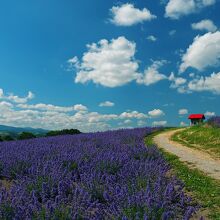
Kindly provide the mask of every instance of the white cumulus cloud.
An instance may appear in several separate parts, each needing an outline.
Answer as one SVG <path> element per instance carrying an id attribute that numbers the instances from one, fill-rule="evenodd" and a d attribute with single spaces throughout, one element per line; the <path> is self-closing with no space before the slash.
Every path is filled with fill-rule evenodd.
<path id="1" fill-rule="evenodd" d="M 126 111 L 121 113 L 115 114 L 114 113 L 106 114 L 91 111 L 85 106 L 81 104 L 77 104 L 70 106 L 61 106 L 49 104 L 39 103 L 35 104 L 23 103 L 15 103 L 10 100 L 6 100 L 2 89 L 0 89 L 1 94 L 4 98 L 0 100 L 0 124 L 21 127 L 29 127 L 49 129 L 53 130 L 57 129 L 58 130 L 66 128 L 76 128 L 84 132 L 99 131 L 121 128 L 129 127 L 135 125 L 135 122 L 139 127 L 140 121 L 144 122 L 148 115 L 144 113 L 136 111 Z M 116 125 L 120 124 L 120 126 Z"/>
<path id="2" fill-rule="evenodd" d="M 102 107 L 113 107 L 115 104 L 114 103 L 109 101 L 107 101 L 100 103 L 99 106 Z"/>
<path id="3" fill-rule="evenodd" d="M 201 71 L 210 66 L 219 66 L 220 64 L 220 31 L 217 31 L 213 33 L 209 32 L 201 36 L 199 36 L 195 37 L 193 42 L 189 47 L 186 52 L 182 57 L 182 63 L 179 70 L 181 73 L 185 71 L 188 67 L 192 67 L 197 69 L 197 70 Z"/>
<path id="4" fill-rule="evenodd" d="M 68 107 L 58 106 L 50 104 L 39 103 L 37 104 L 32 104 L 34 105 L 26 104 L 18 104 L 17 107 L 24 109 L 33 109 L 43 111 L 49 111 L 53 112 L 51 111 L 58 112 L 64 112 L 81 111 L 86 111 L 88 110 L 87 107 L 81 104 L 77 104 L 73 106 Z"/>
<path id="5" fill-rule="evenodd" d="M 179 87 L 187 82 L 188 81 L 184 78 L 180 77 L 176 77 L 173 72 L 172 72 L 170 76 L 169 75 L 169 80 L 172 82 L 170 86 L 170 88 L 181 88 Z"/>
<path id="6" fill-rule="evenodd" d="M 143 84 L 148 86 L 149 85 L 154 84 L 162 80 L 167 79 L 166 75 L 160 73 L 158 69 L 166 63 L 165 59 L 160 61 L 154 61 L 152 65 L 145 70 L 143 75 L 139 75 L 139 79 L 137 81 L 138 83 Z"/>
<path id="7" fill-rule="evenodd" d="M 220 94 L 220 72 L 216 73 L 213 73 L 209 76 L 204 76 L 206 77 L 201 76 L 200 78 L 196 78 L 192 80 L 188 83 L 188 88 L 192 91 L 197 91 L 199 92 L 204 91 L 208 91 L 216 94 Z"/>
<path id="8" fill-rule="evenodd" d="M 217 26 L 213 23 L 213 21 L 208 19 L 204 19 L 204 20 L 199 21 L 201 22 L 193 23 L 191 24 L 192 28 L 192 29 L 197 30 L 212 32 L 215 32 L 217 30 Z"/>
<path id="9" fill-rule="evenodd" d="M 144 119 L 148 117 L 147 114 L 141 113 L 137 111 L 132 111 L 130 112 L 124 112 L 119 115 L 119 118 L 122 119 L 132 119 L 130 118 L 137 119 Z"/>
<path id="10" fill-rule="evenodd" d="M 147 38 L 147 40 L 154 42 L 158 40 L 157 39 L 155 36 L 151 35 L 150 34 Z"/>
<path id="11" fill-rule="evenodd" d="M 123 85 L 137 79 L 140 75 L 137 71 L 139 66 L 137 61 L 134 57 L 136 50 L 136 44 L 128 40 L 124 37 L 120 37 L 109 41 L 105 39 L 101 40 L 97 43 L 94 43 L 87 45 L 88 51 L 83 55 L 81 63 L 75 58 L 77 73 L 75 80 L 76 83 L 85 83 L 89 81 L 92 81 L 97 84 L 100 84 L 107 87 L 115 87 Z"/>
<path id="12" fill-rule="evenodd" d="M 176 34 L 176 30 L 171 30 L 170 32 L 169 30 L 169 35 L 172 36 Z"/>
<path id="13" fill-rule="evenodd" d="M 147 8 L 143 8 L 142 10 L 134 7 L 134 5 L 129 3 L 127 3 L 119 6 L 113 6 L 110 10 L 112 17 L 110 20 L 112 23 L 118 26 L 131 26 L 135 24 L 144 22 L 145 21 L 149 21 L 157 17 L 151 13 Z"/>
<path id="14" fill-rule="evenodd" d="M 152 124 L 152 125 L 157 127 L 158 126 L 165 126 L 167 123 L 167 121 L 154 121 Z"/>
<path id="15" fill-rule="evenodd" d="M 183 83 L 176 84 L 176 85 L 172 83 L 170 87 L 172 88 L 176 88 L 179 93 L 182 93 L 189 94 L 193 92 L 204 92 L 204 91 L 213 93 L 214 94 L 220 94 L 220 72 L 216 73 L 212 73 L 211 75 L 203 76 L 192 74 L 192 76 L 188 79 L 190 80 L 179 80 L 183 82 Z M 177 77 L 180 78 L 182 77 Z"/>
<path id="16" fill-rule="evenodd" d="M 188 124 L 184 122 L 180 122 L 180 126 L 184 127 L 188 126 Z"/>
<path id="17" fill-rule="evenodd" d="M 25 103 L 34 98 L 34 94 L 30 91 L 28 93 L 26 97 L 20 97 L 11 93 L 9 95 L 5 95 L 3 89 L 0 88 L 0 99 L 8 100 L 15 103 Z"/>
<path id="18" fill-rule="evenodd" d="M 184 115 L 188 114 L 188 109 L 179 109 L 178 115 L 179 114 L 180 115 Z"/>
<path id="19" fill-rule="evenodd" d="M 148 112 L 148 115 L 153 118 L 161 117 L 162 116 L 166 114 L 161 110 L 159 109 L 155 109 L 153 110 Z"/>
<path id="20" fill-rule="evenodd" d="M 32 104 L 34 105 L 26 104 L 18 104 L 17 107 L 25 109 L 32 109 L 44 111 L 51 111 L 64 112 L 68 112 L 73 111 L 73 107 L 65 107 L 57 106 L 50 104 L 38 103 L 40 104 Z"/>
<path id="21" fill-rule="evenodd" d="M 169 0 L 169 1 L 166 6 L 165 11 L 165 17 L 168 17 L 172 19 L 178 19 L 183 16 L 189 15 L 189 14 L 197 12 L 203 8 L 215 4 L 215 0 Z"/>
<path id="22" fill-rule="evenodd" d="M 0 98 L 3 98 L 4 92 L 2 91 L 4 90 L 0 88 Z"/>
<path id="23" fill-rule="evenodd" d="M 148 125 L 146 124 L 148 123 L 144 120 L 139 120 L 137 123 L 138 126 L 141 127 Z"/>
<path id="24" fill-rule="evenodd" d="M 207 111 L 205 114 L 205 116 L 210 117 L 217 115 L 214 113 L 216 112 L 213 112 Z"/>
<path id="25" fill-rule="evenodd" d="M 164 74 L 162 74 L 157 70 L 167 62 L 166 60 L 153 61 L 152 65 L 145 69 L 144 73 L 138 72 L 139 66 L 139 61 L 135 59 L 136 48 L 136 44 L 133 42 L 128 40 L 123 36 L 116 38 L 109 41 L 105 39 L 100 40 L 98 43 L 94 43 L 87 45 L 88 51 L 83 54 L 81 61 L 76 57 L 68 60 L 70 68 L 75 67 L 76 71 L 75 83 L 85 83 L 91 81 L 95 83 L 104 86 L 113 88 L 124 85 L 132 81 L 135 81 L 140 84 L 149 85 L 156 83 L 167 78 Z"/>
<path id="26" fill-rule="evenodd" d="M 1 111 L 9 109 L 13 108 L 13 104 L 5 101 L 1 101 L 0 104 L 0 109 Z M 1 113 L 2 113 L 3 112 L 1 112 Z"/>
<path id="27" fill-rule="evenodd" d="M 87 111 L 88 110 L 87 107 L 81 104 L 75 104 L 77 105 L 73 105 L 75 106 L 73 107 L 75 111 Z"/>

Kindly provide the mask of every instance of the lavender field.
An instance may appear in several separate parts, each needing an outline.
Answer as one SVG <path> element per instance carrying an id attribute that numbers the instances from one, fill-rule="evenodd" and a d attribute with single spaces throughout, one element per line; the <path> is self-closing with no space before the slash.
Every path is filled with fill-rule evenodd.
<path id="1" fill-rule="evenodd" d="M 144 144 L 144 137 L 153 131 L 149 128 L 143 128 L 141 129 L 136 129 L 112 131 L 97 133 L 41 138 L 23 141 L 5 142 L 0 144 L 0 175 L 1 179 L 0 194 L 0 219 L 66 219 L 170 219 L 189 219 L 197 209 L 188 196 L 184 194 L 182 182 L 170 175 L 170 167 L 156 147 L 151 147 L 147 148 Z"/>

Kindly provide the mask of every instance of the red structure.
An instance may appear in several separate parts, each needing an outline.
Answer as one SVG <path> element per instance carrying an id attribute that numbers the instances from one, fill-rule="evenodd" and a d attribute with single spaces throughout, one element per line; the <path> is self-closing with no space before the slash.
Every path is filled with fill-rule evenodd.
<path id="1" fill-rule="evenodd" d="M 189 115 L 188 119 L 192 120 L 191 121 L 190 125 L 191 123 L 191 125 L 195 125 L 203 123 L 203 122 L 205 119 L 205 115 L 203 114 L 193 114 Z"/>

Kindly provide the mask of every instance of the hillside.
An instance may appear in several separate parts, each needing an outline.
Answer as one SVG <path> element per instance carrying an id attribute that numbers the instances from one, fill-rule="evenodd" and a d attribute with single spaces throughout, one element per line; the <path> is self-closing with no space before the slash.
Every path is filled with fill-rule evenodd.
<path id="1" fill-rule="evenodd" d="M 188 194 L 184 192 L 183 185 L 176 177 L 170 176 L 170 167 L 158 149 L 152 146 L 146 147 L 144 143 L 144 138 L 156 130 L 152 128 L 137 128 L 103 132 L 74 135 L 38 138 L 26 141 L 20 141 L 16 142 L 12 145 L 8 142 L 1 143 L 0 152 L 0 189 L 1 193 L 0 212 L 0 219 L 112 219 L 190 219 L 198 210 L 198 206 L 196 202 L 192 201 Z"/>
<path id="2" fill-rule="evenodd" d="M 216 158 L 220 158 L 220 128 L 204 125 L 202 126 L 193 126 L 180 131 L 176 133 L 175 134 L 172 138 L 173 140 L 181 143 L 189 147 L 196 148 L 196 149 L 204 151 Z"/>
<path id="3" fill-rule="evenodd" d="M 3 125 L 0 125 L 0 134 L 10 134 L 14 135 L 18 134 L 22 132 L 30 132 L 35 134 L 38 135 L 47 133 L 49 131 L 40 128 L 36 128 L 24 127 L 25 128 L 19 127 L 15 127 Z"/>

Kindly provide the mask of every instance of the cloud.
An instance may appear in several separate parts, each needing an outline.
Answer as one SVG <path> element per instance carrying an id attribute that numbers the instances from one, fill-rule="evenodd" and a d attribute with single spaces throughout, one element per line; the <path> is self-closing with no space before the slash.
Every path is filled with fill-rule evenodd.
<path id="1" fill-rule="evenodd" d="M 178 114 L 180 115 L 184 115 L 188 114 L 188 109 L 179 109 Z"/>
<path id="2" fill-rule="evenodd" d="M 146 120 L 138 120 L 137 125 L 140 127 L 146 126 L 147 123 Z"/>
<path id="3" fill-rule="evenodd" d="M 193 23 L 191 24 L 192 28 L 192 29 L 197 30 L 212 32 L 218 31 L 217 30 L 217 26 L 213 23 L 214 22 L 208 19 L 204 19 L 197 23 Z"/>
<path id="4" fill-rule="evenodd" d="M 211 92 L 214 94 L 220 94 L 220 72 L 216 73 L 212 73 L 211 75 L 207 76 L 201 76 L 193 74 L 190 74 L 191 76 L 188 81 L 186 79 L 179 77 L 176 78 L 173 73 L 169 78 L 169 80 L 172 81 L 170 88 L 176 88 L 179 93 L 184 93 L 188 94 L 194 92 L 205 92 L 203 91 Z M 179 83 L 174 82 L 178 79 Z"/>
<path id="5" fill-rule="evenodd" d="M 175 73 L 171 73 L 170 77 L 169 75 L 169 80 L 172 82 L 170 86 L 170 88 L 174 89 L 178 89 L 176 90 L 180 93 L 191 93 L 191 92 L 187 87 L 187 79 L 181 77 L 177 77 L 173 74 Z"/>
<path id="6" fill-rule="evenodd" d="M 100 103 L 99 106 L 102 107 L 113 107 L 115 104 L 114 103 L 109 101 L 107 101 Z"/>
<path id="7" fill-rule="evenodd" d="M 35 104 L 23 103 L 16 103 L 9 101 L 2 100 L 4 101 L 0 101 L 0 124 L 22 127 L 32 127 L 36 128 L 53 129 L 76 128 L 84 132 L 100 131 L 119 128 L 120 127 L 116 125 L 121 123 L 120 128 L 131 126 L 138 125 L 140 121 L 144 122 L 148 115 L 144 113 L 136 111 L 126 111 L 121 113 L 115 114 L 104 114 L 97 112 L 91 111 L 85 106 L 81 104 L 77 104 L 70 106 L 59 106 L 50 104 L 40 103 Z"/>
<path id="8" fill-rule="evenodd" d="M 122 119 L 132 119 L 130 118 L 139 119 L 143 119 L 148 118 L 148 115 L 143 113 L 141 113 L 137 111 L 133 111 L 129 112 L 124 112 L 119 115 L 119 118 Z"/>
<path id="9" fill-rule="evenodd" d="M 137 81 L 137 83 L 142 84 L 149 86 L 149 85 L 154 84 L 162 80 L 167 79 L 167 77 L 163 74 L 159 73 L 158 69 L 166 63 L 168 61 L 162 60 L 160 61 L 154 61 L 153 64 L 144 71 L 144 75 L 139 75 L 139 77 Z"/>
<path id="10" fill-rule="evenodd" d="M 178 19 L 183 16 L 189 15 L 189 14 L 197 12 L 203 8 L 215 4 L 215 0 L 169 0 L 169 1 L 166 6 L 165 11 L 165 17 L 167 17 L 173 19 Z"/>
<path id="11" fill-rule="evenodd" d="M 13 104 L 5 101 L 1 101 L 0 104 L 0 108 L 1 112 L 3 110 L 11 109 L 13 106 Z"/>
<path id="12" fill-rule="evenodd" d="M 164 74 L 159 73 L 158 69 L 162 66 L 168 62 L 165 60 L 153 61 L 152 65 L 145 69 L 144 73 L 141 73 L 138 71 L 139 67 L 139 62 L 135 59 L 136 45 L 135 43 L 128 40 L 122 36 L 115 39 L 109 41 L 105 39 L 100 40 L 98 43 L 94 43 L 87 45 L 88 51 L 83 54 L 81 63 L 78 58 L 75 57 L 67 61 L 72 69 L 72 67 L 76 67 L 76 72 L 75 83 L 85 83 L 91 81 L 95 83 L 103 86 L 112 88 L 124 85 L 132 81 L 136 81 L 137 83 L 146 85 L 150 85 L 167 78 Z"/>
<path id="13" fill-rule="evenodd" d="M 81 111 L 87 111 L 87 107 L 81 104 L 77 104 L 73 106 L 69 107 L 56 106 L 51 104 L 46 104 L 41 103 L 33 105 L 27 104 L 18 104 L 17 107 L 24 109 L 33 109 L 43 111 L 47 111 L 64 112 Z"/>
<path id="14" fill-rule="evenodd" d="M 151 35 L 150 34 L 147 38 L 147 40 L 154 42 L 158 40 L 157 39 L 155 36 Z"/>
<path id="15" fill-rule="evenodd" d="M 161 110 L 159 109 L 155 109 L 153 110 L 148 112 L 148 114 L 151 118 L 155 118 L 160 117 L 166 114 Z"/>
<path id="16" fill-rule="evenodd" d="M 177 19 L 182 16 L 185 15 L 187 15 L 194 12 L 196 7 L 195 4 L 194 0 L 170 0 L 166 6 L 165 11 L 165 17 L 168 17 L 172 19 Z"/>
<path id="17" fill-rule="evenodd" d="M 85 83 L 89 81 L 92 81 L 97 84 L 100 84 L 107 87 L 114 87 L 121 86 L 132 81 L 137 79 L 139 75 L 137 71 L 139 66 L 137 60 L 135 60 L 134 55 L 136 51 L 136 43 L 129 41 L 124 37 L 120 37 L 109 41 L 105 39 L 100 40 L 98 43 L 94 43 L 87 45 L 88 51 L 83 55 L 81 63 L 75 60 L 74 58 L 74 62 L 76 62 L 76 66 L 77 72 L 75 80 L 76 83 Z"/>
<path id="18" fill-rule="evenodd" d="M 74 105 L 73 109 L 76 111 L 87 111 L 88 110 L 87 107 L 81 104 L 78 104 Z"/>
<path id="19" fill-rule="evenodd" d="M 2 91 L 4 90 L 0 88 L 0 98 L 3 98 L 4 92 Z"/>
<path id="20" fill-rule="evenodd" d="M 211 112 L 207 111 L 205 114 L 205 116 L 210 117 L 217 115 L 214 113 L 216 112 Z"/>
<path id="21" fill-rule="evenodd" d="M 23 98 L 17 96 L 12 94 L 7 97 L 7 99 L 16 103 L 25 103 L 29 100 L 30 100 L 34 98 L 34 94 L 33 93 L 29 91 L 27 96 Z"/>
<path id="22" fill-rule="evenodd" d="M 178 88 L 182 85 L 186 83 L 188 81 L 184 78 L 180 77 L 175 77 L 174 73 L 172 72 L 170 76 L 169 75 L 169 79 L 172 83 L 170 86 L 170 88 Z"/>
<path id="23" fill-rule="evenodd" d="M 130 125 L 132 122 L 132 120 L 128 119 L 127 120 L 123 120 L 125 121 L 119 123 L 120 126 L 125 125 Z"/>
<path id="24" fill-rule="evenodd" d="M 0 99 L 8 100 L 13 102 L 16 103 L 25 103 L 30 100 L 34 98 L 34 94 L 30 91 L 28 93 L 26 97 L 20 97 L 11 93 L 12 94 L 6 95 L 4 95 L 4 93 L 3 89 L 0 88 Z"/>
<path id="25" fill-rule="evenodd" d="M 205 6 L 209 6 L 215 4 L 216 0 L 202 0 L 202 4 Z"/>
<path id="26" fill-rule="evenodd" d="M 193 42 L 188 48 L 186 52 L 182 57 L 182 64 L 181 64 L 179 69 L 180 73 L 184 72 L 188 67 L 192 67 L 198 69 L 196 70 L 202 71 L 206 68 L 211 66 L 213 67 L 214 66 L 215 67 L 220 65 L 220 31 L 216 31 L 218 32 L 211 33 L 211 32 L 204 34 L 205 35 L 195 37 Z"/>
<path id="27" fill-rule="evenodd" d="M 46 104 L 40 103 L 38 104 L 33 105 L 25 104 L 18 104 L 17 107 L 24 109 L 32 109 L 44 111 L 50 111 L 65 112 L 69 112 L 73 111 L 73 107 L 67 107 L 55 106 L 50 104 Z"/>
<path id="28" fill-rule="evenodd" d="M 212 92 L 216 94 L 220 94 L 220 72 L 216 73 L 213 73 L 209 76 L 204 76 L 206 77 L 201 76 L 200 78 L 196 78 L 192 80 L 188 83 L 188 87 L 191 91 L 195 91 L 199 92 L 204 91 L 208 91 Z"/>
<path id="29" fill-rule="evenodd" d="M 156 18 L 156 16 L 152 14 L 151 13 L 147 8 L 144 8 L 141 10 L 137 8 L 135 8 L 133 4 L 127 3 L 120 6 L 113 6 L 110 10 L 111 16 L 112 14 L 112 19 L 109 20 L 114 24 L 118 26 L 130 26 L 134 25 L 138 23 L 141 23 L 145 21 L 149 21 Z"/>
<path id="30" fill-rule="evenodd" d="M 1 113 L 0 118 L 0 124 L 23 127 L 33 127 L 37 128 L 39 127 L 47 129 L 53 129 L 76 128 L 84 132 L 95 131 L 107 130 L 113 128 L 110 122 L 122 120 L 119 115 L 115 114 L 102 114 L 97 112 L 81 111 L 84 109 L 77 107 L 75 112 L 67 112 L 66 107 L 63 107 L 63 109 L 53 109 L 55 108 L 49 109 L 23 109 L 18 106 L 15 107 L 10 103 L 4 101 L 0 103 L 0 109 Z M 52 106 L 49 104 L 45 104 L 45 106 Z M 125 120 L 128 118 L 124 118 Z"/>
<path id="31" fill-rule="evenodd" d="M 151 124 L 154 126 L 165 126 L 167 123 L 167 121 L 155 121 Z"/>
<path id="32" fill-rule="evenodd" d="M 180 122 L 180 126 L 184 127 L 187 126 L 188 126 L 188 124 L 184 122 Z"/>
<path id="33" fill-rule="evenodd" d="M 172 36 L 176 34 L 176 30 L 171 30 L 170 32 L 169 30 L 169 35 Z"/>

